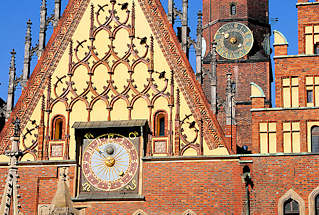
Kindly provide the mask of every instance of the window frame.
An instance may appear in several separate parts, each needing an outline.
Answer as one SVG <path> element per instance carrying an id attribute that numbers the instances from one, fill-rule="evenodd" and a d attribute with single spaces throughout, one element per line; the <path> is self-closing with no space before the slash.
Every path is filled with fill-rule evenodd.
<path id="1" fill-rule="evenodd" d="M 311 152 L 312 152 L 316 153 L 313 151 L 313 129 L 318 128 L 319 128 L 319 126 L 317 125 L 313 125 L 315 126 L 312 126 L 310 130 L 311 138 Z M 319 135 L 315 135 L 318 136 L 319 138 Z"/>
<path id="2" fill-rule="evenodd" d="M 315 32 L 315 27 L 319 27 L 319 23 L 312 23 L 314 24 L 310 24 L 304 25 L 304 53 L 307 53 L 307 36 L 311 35 L 312 37 L 312 49 L 313 47 L 312 53 L 308 53 L 311 54 L 315 54 L 315 45 L 318 44 L 319 44 L 319 42 L 315 42 L 315 38 L 318 34 L 319 36 L 319 32 Z M 308 32 L 307 34 L 306 29 L 307 27 L 311 27 L 312 29 L 310 33 Z"/>
<path id="3" fill-rule="evenodd" d="M 236 3 L 232 2 L 231 4 L 230 2 L 230 15 L 233 16 L 237 15 L 237 7 Z"/>
<path id="4" fill-rule="evenodd" d="M 299 140 L 300 148 L 300 152 L 302 151 L 301 148 L 301 134 L 300 123 L 302 122 L 298 121 L 283 121 L 282 123 L 283 127 L 282 132 L 283 136 L 282 141 L 283 139 L 283 146 L 285 143 L 284 134 L 289 134 L 290 138 L 290 142 L 291 146 L 290 145 L 291 150 L 292 151 L 287 153 L 297 153 L 299 152 L 295 152 L 294 149 L 293 144 L 294 146 L 294 137 L 293 139 L 294 134 L 299 133 Z M 290 129 L 289 131 L 284 129 L 284 125 L 285 123 L 289 123 L 290 125 Z M 299 130 L 294 130 L 293 127 L 293 123 L 298 123 L 299 127 Z"/>
<path id="5" fill-rule="evenodd" d="M 153 133 L 154 137 L 168 137 L 168 115 L 166 111 L 164 110 L 158 110 L 154 115 L 153 120 L 154 118 L 153 129 Z M 162 118 L 164 118 L 164 135 L 160 135 L 160 130 L 161 128 L 159 120 Z"/>
<path id="6" fill-rule="evenodd" d="M 311 106 L 315 107 L 319 105 L 319 104 L 317 104 L 316 100 L 316 96 L 319 96 L 319 95 L 316 94 L 316 88 L 318 88 L 319 90 L 319 83 L 316 83 L 316 78 L 319 78 L 319 76 L 317 75 L 310 75 L 309 77 L 309 75 L 305 77 L 305 90 L 306 96 L 305 100 L 307 108 L 308 106 L 308 104 L 314 104 Z M 308 91 L 312 91 L 312 103 L 310 102 L 308 102 Z M 312 84 L 307 84 L 307 80 L 308 78 L 312 78 Z M 318 99 L 319 101 L 319 98 Z"/>
<path id="7" fill-rule="evenodd" d="M 51 135 L 50 140 L 55 141 L 61 141 L 65 140 L 65 126 L 66 128 L 65 117 L 63 115 L 59 114 L 57 115 L 56 115 L 52 118 L 51 123 L 52 128 L 51 129 Z M 61 139 L 56 139 L 56 133 L 57 125 L 56 123 L 61 120 L 62 120 Z"/>
<path id="8" fill-rule="evenodd" d="M 284 211 L 283 214 L 286 215 L 294 215 L 292 214 L 300 215 L 300 207 L 298 202 L 292 198 L 290 198 L 284 202 L 284 206 L 283 207 Z M 293 211 L 293 205 L 291 204 L 296 203 L 298 206 L 298 211 Z M 285 211 L 287 203 L 288 204 L 290 204 L 290 207 L 292 211 Z"/>
<path id="9" fill-rule="evenodd" d="M 299 81 L 299 76 L 289 76 L 287 77 L 283 77 L 281 78 L 282 92 L 282 107 L 286 108 L 299 107 L 300 107 L 299 94 L 300 88 L 299 90 L 299 85 L 300 79 Z M 289 88 L 289 95 L 290 93 L 289 101 L 290 105 L 289 106 L 285 106 L 285 102 L 284 89 L 286 89 Z M 297 88 L 298 91 L 297 106 L 293 106 L 293 88 Z M 285 79 L 289 79 L 289 85 L 287 86 L 284 85 L 284 81 Z M 297 84 L 295 85 L 293 85 L 293 83 L 292 79 L 296 79 L 295 78 L 297 79 Z"/>
<path id="10" fill-rule="evenodd" d="M 319 186 L 313 190 L 310 194 L 308 198 L 309 210 L 309 215 L 316 215 L 319 214 L 319 213 L 316 214 L 316 202 L 315 202 L 317 197 L 319 197 Z"/>
<path id="11" fill-rule="evenodd" d="M 277 150 L 277 130 L 278 124 L 277 126 L 277 121 L 267 121 L 265 122 L 259 122 L 259 123 L 258 127 L 259 126 L 258 130 L 259 134 L 259 147 L 260 153 L 262 153 L 261 150 L 261 138 L 260 140 L 261 134 L 266 134 L 267 136 L 267 153 L 270 154 L 268 153 L 272 153 L 274 152 L 270 152 L 270 136 L 271 134 L 275 134 L 276 136 L 276 152 Z M 265 131 L 261 131 L 260 128 L 261 130 L 260 125 L 262 124 L 267 124 L 267 130 Z M 275 123 L 276 129 L 275 127 L 275 131 L 270 130 L 270 125 L 271 123 Z"/>
<path id="12" fill-rule="evenodd" d="M 305 202 L 293 189 L 289 189 L 284 195 L 279 198 L 278 203 L 278 215 L 284 215 L 284 204 L 287 200 L 292 199 L 299 203 L 299 214 L 301 215 L 305 215 Z"/>

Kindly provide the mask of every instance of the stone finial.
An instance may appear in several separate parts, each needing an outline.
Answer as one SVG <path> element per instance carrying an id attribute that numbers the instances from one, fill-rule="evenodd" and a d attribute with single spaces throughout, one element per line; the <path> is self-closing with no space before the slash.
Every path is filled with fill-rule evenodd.
<path id="1" fill-rule="evenodd" d="M 202 48 L 202 12 L 200 11 L 198 12 L 197 35 L 197 39 L 195 47 L 196 59 L 196 74 L 199 74 L 201 78 L 201 84 L 202 82 Z"/>
<path id="2" fill-rule="evenodd" d="M 78 210 L 74 209 L 72 199 L 71 201 L 71 196 L 69 188 L 69 183 L 68 168 L 66 167 L 62 167 L 58 169 L 59 173 L 59 176 L 56 194 L 55 195 L 52 201 L 52 208 L 50 213 L 48 214 L 57 215 L 65 215 L 78 214 Z"/>
<path id="3" fill-rule="evenodd" d="M 15 55 L 16 53 L 14 49 L 13 49 L 11 53 L 11 58 L 9 72 L 9 77 L 8 94 L 7 102 L 6 113 L 6 120 L 8 119 L 12 111 L 14 102 L 15 83 L 16 70 L 15 63 Z"/>
<path id="4" fill-rule="evenodd" d="M 171 24 L 174 25 L 175 18 L 174 15 L 174 0 L 168 0 L 168 19 Z"/>
<path id="5" fill-rule="evenodd" d="M 188 49 L 188 0 L 183 0 L 182 5 L 182 15 L 181 19 L 182 27 L 182 34 L 181 38 L 182 42 L 182 48 L 184 52 L 188 55 L 187 51 Z"/>
<path id="6" fill-rule="evenodd" d="M 30 19 L 29 19 L 27 23 L 27 27 L 25 41 L 24 59 L 24 63 L 22 79 L 21 83 L 22 87 L 25 87 L 30 74 L 30 70 L 31 52 L 31 25 L 32 23 Z"/>
<path id="7" fill-rule="evenodd" d="M 61 0 L 55 0 L 55 5 L 54 14 L 54 18 L 53 27 L 56 27 L 60 18 L 61 10 Z"/>
<path id="8" fill-rule="evenodd" d="M 39 38 L 38 53 L 38 57 L 40 58 L 44 50 L 45 46 L 45 42 L 47 25 L 46 21 L 47 17 L 46 17 L 47 15 L 46 0 L 42 0 L 42 4 L 40 10 L 40 25 Z"/>

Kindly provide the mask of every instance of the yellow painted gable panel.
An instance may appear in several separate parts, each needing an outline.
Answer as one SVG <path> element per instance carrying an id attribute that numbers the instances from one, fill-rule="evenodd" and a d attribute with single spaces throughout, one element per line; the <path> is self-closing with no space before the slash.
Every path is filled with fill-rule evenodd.
<path id="1" fill-rule="evenodd" d="M 214 150 L 210 150 L 206 141 L 202 138 L 199 130 L 200 126 L 196 123 L 188 104 L 182 93 L 177 93 L 178 85 L 174 79 L 174 75 L 156 39 L 151 39 L 153 34 L 140 5 L 136 4 L 134 10 L 129 2 L 128 11 L 121 8 L 121 4 L 127 1 L 117 1 L 115 7 L 118 19 L 110 12 L 111 6 L 109 2 L 107 7 L 104 0 L 92 0 L 91 2 L 94 7 L 94 27 L 91 29 L 91 6 L 87 8 L 69 44 L 51 77 L 50 89 L 46 88 L 44 92 L 45 98 L 49 97 L 48 111 L 44 112 L 45 126 L 45 136 L 49 137 L 48 142 L 54 127 L 52 123 L 55 116 L 64 115 L 64 127 L 63 146 L 60 150 L 62 154 L 55 152 L 57 156 L 49 159 L 75 159 L 76 151 L 75 133 L 72 125 L 76 122 L 141 119 L 149 120 L 150 129 L 154 131 L 154 116 L 159 111 L 164 111 L 167 115 L 166 129 L 170 131 L 165 138 L 173 146 L 172 150 L 176 152 L 175 133 L 176 121 L 180 120 L 180 147 L 182 148 L 190 143 L 197 147 L 203 142 L 203 155 L 228 154 L 226 148 L 222 147 Z M 41 106 L 40 101 L 32 117 L 40 121 Z M 185 148 L 185 155 L 189 155 L 189 149 Z M 102 11 L 97 5 L 105 6 Z M 49 157 L 52 156 L 50 149 L 48 149 Z M 69 157 L 63 156 L 69 151 Z M 174 118 L 179 115 L 179 119 Z"/>

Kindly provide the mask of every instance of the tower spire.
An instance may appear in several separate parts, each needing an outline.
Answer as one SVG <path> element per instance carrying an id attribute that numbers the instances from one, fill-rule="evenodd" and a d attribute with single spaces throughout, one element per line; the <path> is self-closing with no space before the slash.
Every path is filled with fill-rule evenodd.
<path id="1" fill-rule="evenodd" d="M 53 27 L 56 27 L 60 18 L 61 8 L 61 0 L 55 0 L 55 5 L 54 14 L 54 18 Z"/>
<path id="2" fill-rule="evenodd" d="M 46 4 L 46 0 L 42 0 L 42 4 L 40 10 L 40 29 L 39 36 L 38 53 L 38 58 L 40 58 L 42 54 L 45 47 L 46 29 L 47 29 L 46 22 L 47 11 Z"/>
<path id="3" fill-rule="evenodd" d="M 171 24 L 174 25 L 175 18 L 174 17 L 174 0 L 168 0 L 168 19 Z"/>
<path id="4" fill-rule="evenodd" d="M 30 70 L 31 52 L 31 25 L 32 23 L 30 19 L 29 19 L 27 23 L 27 28 L 25 40 L 24 60 L 24 64 L 23 71 L 22 81 L 21 83 L 22 87 L 25 87 L 30 74 Z"/>
<path id="5" fill-rule="evenodd" d="M 217 112 L 217 60 L 216 55 L 217 57 L 216 49 L 216 45 L 217 45 L 214 41 L 212 44 L 212 49 L 211 53 L 212 57 L 211 62 L 211 70 L 210 74 L 211 74 L 210 80 L 211 96 L 211 107 L 213 111 L 214 114 L 218 113 Z"/>
<path id="6" fill-rule="evenodd" d="M 201 54 L 202 56 L 202 12 L 200 11 L 198 12 L 197 35 L 197 39 L 195 47 L 196 59 L 196 74 L 201 74 L 202 72 L 202 59 Z"/>
<path id="7" fill-rule="evenodd" d="M 12 111 L 14 102 L 15 83 L 16 68 L 15 65 L 15 55 L 16 53 L 14 49 L 13 49 L 11 53 L 11 59 L 9 71 L 9 78 L 8 95 L 7 101 L 6 116 L 6 120 L 8 119 Z"/>
<path id="8" fill-rule="evenodd" d="M 181 21 L 182 23 L 182 33 L 181 31 L 182 37 L 181 36 L 182 43 L 182 50 L 186 53 L 187 53 L 188 47 L 188 0 L 183 0 L 182 13 Z"/>

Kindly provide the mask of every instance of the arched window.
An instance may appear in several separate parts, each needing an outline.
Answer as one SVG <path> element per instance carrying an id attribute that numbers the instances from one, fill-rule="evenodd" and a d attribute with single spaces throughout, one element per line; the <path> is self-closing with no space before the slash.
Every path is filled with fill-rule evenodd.
<path id="1" fill-rule="evenodd" d="M 230 14 L 232 15 L 236 15 L 237 11 L 236 5 L 233 3 L 230 5 Z"/>
<path id="2" fill-rule="evenodd" d="M 315 43 L 317 44 L 314 44 L 314 54 L 319 54 L 319 43 Z"/>
<path id="3" fill-rule="evenodd" d="M 315 199 L 315 215 L 319 215 L 319 194 L 318 194 Z"/>
<path id="4" fill-rule="evenodd" d="M 52 130 L 51 139 L 54 140 L 63 140 L 64 138 L 65 122 L 65 120 L 63 116 L 61 115 L 57 115 L 57 116 L 53 118 L 52 123 Z"/>
<path id="5" fill-rule="evenodd" d="M 160 111 L 156 113 L 155 116 L 154 122 L 155 136 L 167 136 L 167 113 L 164 111 Z"/>
<path id="6" fill-rule="evenodd" d="M 132 214 L 134 215 L 148 215 L 142 210 L 141 209 L 137 210 L 137 211 Z"/>
<path id="7" fill-rule="evenodd" d="M 312 126 L 311 133 L 311 151 L 314 152 L 319 152 L 319 126 L 314 126 L 313 128 Z"/>
<path id="8" fill-rule="evenodd" d="M 183 215 L 196 215 L 196 213 L 191 210 L 188 210 L 184 212 Z"/>
<path id="9" fill-rule="evenodd" d="M 299 206 L 298 202 L 290 198 L 290 199 L 287 200 L 284 204 L 284 215 L 298 215 L 300 214 L 299 210 Z"/>

